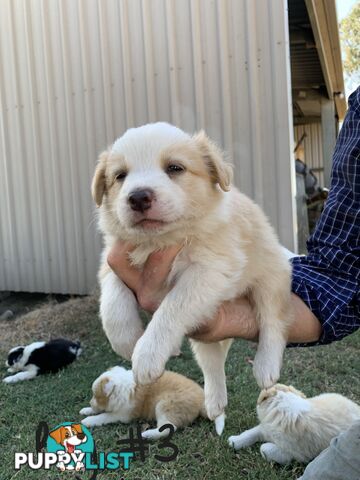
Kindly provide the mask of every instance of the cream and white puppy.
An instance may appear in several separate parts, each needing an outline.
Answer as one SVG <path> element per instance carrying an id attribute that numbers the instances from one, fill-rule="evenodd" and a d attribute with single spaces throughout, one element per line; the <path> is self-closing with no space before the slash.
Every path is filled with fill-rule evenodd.
<path id="1" fill-rule="evenodd" d="M 248 447 L 257 442 L 266 442 L 261 445 L 260 452 L 265 459 L 282 464 L 286 464 L 294 460 L 305 463 L 309 462 L 329 446 L 331 439 L 348 429 L 352 424 L 360 419 L 360 406 L 341 395 L 332 393 L 320 395 L 309 399 L 301 392 L 290 386 L 278 384 L 271 388 L 262 391 L 258 399 L 257 412 L 260 423 L 259 425 L 236 436 L 229 437 L 229 445 L 237 449 Z"/>
<path id="2" fill-rule="evenodd" d="M 106 241 L 99 276 L 101 287 L 100 313 L 104 330 L 114 350 L 120 355 L 132 361 L 135 380 L 141 384 L 151 383 L 160 377 L 172 352 L 179 348 L 185 335 L 213 316 L 222 302 L 233 299 L 245 293 L 249 295 L 256 309 L 260 329 L 259 342 L 254 364 L 254 374 L 260 387 L 270 387 L 278 380 L 286 341 L 286 330 L 291 321 L 290 302 L 290 267 L 273 230 L 261 209 L 248 198 L 231 185 L 231 168 L 224 160 L 222 153 L 202 131 L 192 136 L 175 127 L 165 123 L 156 123 L 129 130 L 106 151 L 100 155 L 92 185 L 92 194 L 99 208 L 99 225 Z M 150 253 L 171 245 L 180 244 L 182 248 L 175 260 L 168 278 L 169 291 L 153 316 L 144 334 L 135 296 L 107 265 L 107 254 L 118 239 L 131 242 L 137 248 L 129 255 L 133 264 L 141 269 Z M 224 364 L 232 339 L 218 343 L 208 344 L 192 341 L 192 346 L 205 378 L 205 403 L 209 418 L 214 419 L 223 413 L 227 402 Z"/>
<path id="3" fill-rule="evenodd" d="M 142 433 L 142 437 L 155 440 L 166 436 L 170 433 L 168 427 L 161 431 L 161 427 L 170 423 L 175 429 L 187 426 L 199 416 L 207 417 L 204 405 L 204 393 L 201 387 L 193 381 L 181 375 L 174 372 L 167 371 L 154 383 L 146 386 L 136 385 L 132 371 L 117 366 L 99 376 L 92 385 L 93 396 L 90 402 L 91 407 L 83 408 L 79 413 L 83 415 L 91 415 L 81 421 L 85 426 L 90 427 L 119 422 L 128 423 L 135 419 L 152 420 L 157 420 L 157 428 L 147 430 Z M 222 429 L 224 425 L 219 425 Z"/>

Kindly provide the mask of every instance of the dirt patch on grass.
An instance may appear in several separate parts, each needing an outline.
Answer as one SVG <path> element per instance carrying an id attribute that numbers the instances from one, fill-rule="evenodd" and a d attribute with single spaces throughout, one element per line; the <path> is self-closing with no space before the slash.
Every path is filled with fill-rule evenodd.
<path id="1" fill-rule="evenodd" d="M 20 292 L 0 291 L 0 321 L 7 319 L 14 319 L 14 318 L 28 313 L 45 305 L 61 303 L 67 301 L 71 298 L 78 298 L 69 295 L 57 294 L 48 294 L 37 292 Z"/>
<path id="2" fill-rule="evenodd" d="M 91 296 L 72 299 L 63 303 L 45 305 L 39 308 L 17 318 L 0 322 L 0 336 L 1 340 L 0 349 L 3 351 L 7 351 L 14 346 L 21 344 L 27 344 L 34 341 L 43 340 L 47 341 L 51 338 L 62 337 L 67 337 L 74 340 L 88 337 L 91 326 L 94 322 L 100 321 L 98 318 L 98 295 Z"/>

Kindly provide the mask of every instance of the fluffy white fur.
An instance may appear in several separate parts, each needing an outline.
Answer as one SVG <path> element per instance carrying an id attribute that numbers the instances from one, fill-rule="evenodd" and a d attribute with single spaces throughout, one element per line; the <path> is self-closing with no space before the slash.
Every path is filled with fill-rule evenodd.
<path id="1" fill-rule="evenodd" d="M 360 419 L 360 406 L 341 395 L 332 393 L 324 394 L 311 398 L 306 398 L 304 394 L 291 386 L 278 384 L 273 387 L 260 393 L 257 408 L 257 412 L 260 423 L 259 425 L 236 436 L 229 437 L 229 444 L 236 449 L 244 448 L 252 445 L 257 442 L 266 442 L 261 445 L 260 450 L 262 456 L 268 460 L 282 464 L 286 464 L 294 460 L 306 463 L 313 459 L 329 446 L 331 439 L 345 431 L 355 422 Z"/>
<path id="2" fill-rule="evenodd" d="M 92 185 L 92 194 L 99 208 L 99 225 L 106 241 L 99 276 L 101 287 L 101 300 L 100 311 L 104 330 L 113 348 L 119 355 L 132 360 L 135 379 L 141 384 L 151 383 L 161 375 L 172 352 L 180 347 L 183 337 L 215 314 L 221 303 L 246 293 L 250 296 L 256 309 L 260 328 L 259 344 L 254 363 L 254 374 L 260 387 L 270 387 L 278 380 L 286 341 L 286 330 L 291 321 L 290 304 L 290 268 L 272 228 L 260 208 L 231 185 L 231 169 L 216 146 L 201 132 L 192 136 L 173 126 L 163 123 L 156 123 L 128 130 L 109 150 L 101 154 Z M 130 256 L 134 265 L 141 269 L 150 253 L 175 244 L 182 245 L 169 276 L 168 285 L 172 287 L 155 313 L 144 334 L 135 296 L 109 268 L 106 259 L 111 248 L 118 238 L 137 246 Z M 210 419 L 223 414 L 227 401 L 224 365 L 231 340 L 211 344 L 191 341 L 196 358 L 204 373 L 206 408 Z M 138 189 L 152 189 L 154 198 L 150 209 L 143 212 L 134 212 L 129 204 L 129 196 Z M 174 174 L 168 171 L 175 164 L 183 170 Z"/>
<path id="3" fill-rule="evenodd" d="M 106 424 L 119 422 L 126 423 L 136 419 L 157 420 L 157 427 L 143 432 L 142 437 L 154 440 L 167 436 L 169 432 L 168 427 L 162 431 L 161 427 L 167 424 L 173 425 L 174 430 L 188 425 L 200 415 L 206 417 L 206 412 L 204 406 L 204 393 L 200 386 L 193 381 L 179 374 L 172 372 L 165 372 L 159 380 L 148 386 L 136 385 L 132 371 L 117 366 L 104 373 L 97 378 L 92 386 L 93 396 L 90 402 L 91 407 L 85 407 L 79 413 L 88 416 L 81 421 L 88 427 L 100 426 Z M 224 428 L 219 418 L 216 427 Z"/>

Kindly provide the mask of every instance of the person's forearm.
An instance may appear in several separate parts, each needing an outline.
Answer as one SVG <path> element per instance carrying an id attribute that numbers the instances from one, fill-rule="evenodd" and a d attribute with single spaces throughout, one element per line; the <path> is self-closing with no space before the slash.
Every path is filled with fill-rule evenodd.
<path id="1" fill-rule="evenodd" d="M 248 340 L 257 341 L 259 331 L 255 313 L 250 303 L 244 296 L 234 301 L 224 303 L 220 309 L 215 320 L 208 323 L 201 327 L 197 333 L 190 335 L 194 338 L 201 341 L 210 342 L 220 341 L 226 338 L 242 338 Z M 294 320 L 289 329 L 288 336 L 288 343 L 309 343 L 318 341 L 322 331 L 321 324 L 301 299 L 293 293 L 291 299 L 294 315 Z"/>
<path id="2" fill-rule="evenodd" d="M 320 322 L 298 295 L 292 294 L 292 302 L 294 314 L 294 320 L 289 330 L 288 343 L 309 343 L 318 341 L 322 333 L 322 327 Z"/>

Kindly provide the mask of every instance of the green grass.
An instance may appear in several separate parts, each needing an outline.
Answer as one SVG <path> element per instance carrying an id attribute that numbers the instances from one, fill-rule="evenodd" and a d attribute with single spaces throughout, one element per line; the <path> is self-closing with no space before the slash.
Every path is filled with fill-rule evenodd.
<path id="1" fill-rule="evenodd" d="M 82 358 L 58 374 L 39 377 L 32 381 L 11 385 L 0 384 L 0 480 L 19 480 L 76 478 L 69 471 L 61 474 L 54 469 L 49 471 L 14 470 L 14 452 L 35 450 L 35 429 L 39 421 L 46 421 L 51 428 L 64 421 L 80 421 L 79 410 L 89 402 L 91 382 L 107 368 L 120 363 L 103 334 L 95 311 L 85 310 L 83 314 L 79 313 L 77 320 L 66 324 L 62 332 L 73 338 L 80 336 L 85 348 Z M 169 463 L 158 462 L 152 456 L 159 451 L 156 444 L 152 445 L 150 457 L 143 463 L 139 460 L 135 461 L 128 472 L 121 471 L 100 473 L 97 478 L 132 479 L 197 479 L 201 480 L 221 479 L 278 480 L 299 478 L 304 467 L 295 463 L 286 468 L 269 464 L 260 457 L 258 445 L 236 454 L 227 444 L 227 436 L 236 434 L 256 424 L 255 408 L 258 391 L 248 359 L 253 358 L 255 350 L 252 344 L 237 340 L 231 349 L 227 364 L 227 376 L 229 399 L 226 428 L 222 438 L 215 436 L 213 424 L 201 418 L 191 426 L 175 434 L 174 439 L 180 450 L 177 460 Z M 360 358 L 359 354 L 360 334 L 356 333 L 339 343 L 324 347 L 287 350 L 281 381 L 292 384 L 310 396 L 325 391 L 335 391 L 346 395 L 356 401 L 360 401 Z M 128 426 L 117 424 L 94 429 L 93 434 L 98 451 L 116 451 L 116 440 L 127 436 Z M 183 348 L 183 355 L 170 361 L 167 368 L 184 374 L 201 383 L 202 377 L 186 342 Z M 91 477 L 88 473 L 79 475 L 83 479 Z M 27 326 L 17 325 L 19 332 Z M 5 367 L 1 367 L 0 373 L 5 375 Z M 62 313 L 66 318 L 66 309 Z"/>

